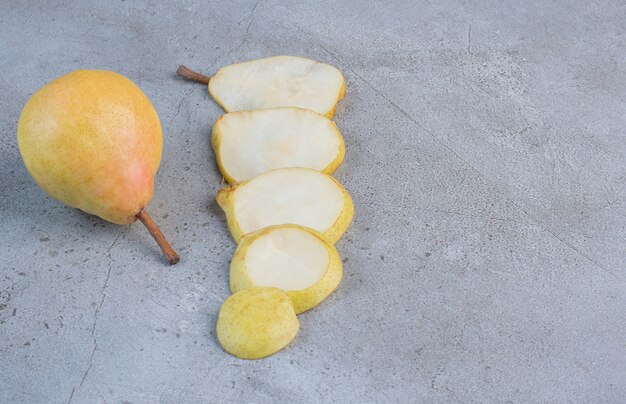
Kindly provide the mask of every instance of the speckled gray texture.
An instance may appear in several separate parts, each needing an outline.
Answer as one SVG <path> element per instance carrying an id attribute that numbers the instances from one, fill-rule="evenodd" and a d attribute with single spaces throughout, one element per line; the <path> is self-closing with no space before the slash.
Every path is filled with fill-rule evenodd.
<path id="1" fill-rule="evenodd" d="M 296 402 L 624 402 L 626 394 L 626 3 L 620 1 L 331 1 L 290 4 L 277 2 L 45 1 L 0 0 L 0 402 L 105 403 Z M 228 265 L 235 248 L 213 198 L 221 184 L 208 139 L 212 124 L 222 112 L 203 87 L 173 76 L 180 62 L 208 74 L 232 62 L 279 54 L 305 55 L 338 66 L 346 76 L 349 91 L 335 118 L 346 139 L 347 157 L 336 176 L 352 192 L 356 206 L 355 221 L 338 246 L 345 261 L 345 277 L 338 291 L 314 310 L 301 316 L 301 331 L 294 343 L 276 356 L 246 363 L 222 352 L 213 332 L 220 304 L 228 295 Z M 104 68 L 118 71 L 135 81 L 155 103 L 164 127 L 164 154 L 150 211 L 183 258 L 174 268 L 166 266 L 149 234 L 140 224 L 121 228 L 66 207 L 46 196 L 32 181 L 21 162 L 15 139 L 16 121 L 27 98 L 45 82 L 77 68 Z"/>

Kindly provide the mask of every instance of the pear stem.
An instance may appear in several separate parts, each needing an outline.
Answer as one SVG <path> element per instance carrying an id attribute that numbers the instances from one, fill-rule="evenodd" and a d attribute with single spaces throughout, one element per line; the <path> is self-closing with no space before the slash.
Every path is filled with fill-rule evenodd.
<path id="1" fill-rule="evenodd" d="M 161 249 L 166 258 L 170 265 L 173 265 L 179 262 L 180 258 L 166 239 L 164 235 L 145 209 L 142 208 L 136 216 L 146 227 Z"/>
<path id="2" fill-rule="evenodd" d="M 190 80 L 195 81 L 202 84 L 208 85 L 209 81 L 210 81 L 210 77 L 203 75 L 192 70 L 183 65 L 182 65 L 177 69 L 176 74 L 181 77 Z"/>

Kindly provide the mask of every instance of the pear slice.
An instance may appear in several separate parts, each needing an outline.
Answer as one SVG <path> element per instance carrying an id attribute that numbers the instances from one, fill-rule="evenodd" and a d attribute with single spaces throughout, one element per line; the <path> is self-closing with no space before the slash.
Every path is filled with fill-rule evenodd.
<path id="1" fill-rule="evenodd" d="M 307 167 L 329 174 L 333 173 L 343 160 L 345 152 L 344 141 L 334 122 L 316 112 L 298 108 L 284 107 L 269 109 L 228 113 L 219 118 L 213 127 L 212 142 L 220 171 L 228 183 L 244 181 L 273 169 L 288 167 Z"/>
<path id="2" fill-rule="evenodd" d="M 299 323 L 291 300 L 285 292 L 277 288 L 265 287 L 255 287 L 234 294 L 227 298 L 220 310 L 217 322 L 217 337 L 224 350 L 240 359 L 259 359 L 270 355 L 284 348 L 293 340 L 299 329 Z"/>
<path id="3" fill-rule="evenodd" d="M 282 168 L 273 170 L 244 182 L 226 187 L 219 191 L 216 200 L 225 213 L 230 231 L 237 243 L 244 234 L 253 232 L 269 226 L 285 224 L 295 224 L 311 228 L 319 232 L 332 243 L 336 243 L 348 227 L 353 217 L 354 207 L 350 195 L 340 183 L 330 176 L 308 168 Z"/>
<path id="4" fill-rule="evenodd" d="M 334 245 L 329 242 L 319 233 L 312 229 L 296 225 L 285 225 L 268 227 L 242 237 L 232 260 L 230 268 L 230 288 L 233 293 L 257 286 L 275 287 L 286 291 L 293 303 L 297 315 L 316 306 L 335 290 L 341 281 L 343 274 L 341 259 Z"/>
<path id="5" fill-rule="evenodd" d="M 332 66 L 305 58 L 290 56 L 276 56 L 230 65 L 222 68 L 211 78 L 192 71 L 184 66 L 179 67 L 177 74 L 182 77 L 202 83 L 208 83 L 209 93 L 227 112 L 292 106 L 312 110 L 330 118 L 334 115 L 337 102 L 345 96 L 345 81 L 340 71 Z"/>

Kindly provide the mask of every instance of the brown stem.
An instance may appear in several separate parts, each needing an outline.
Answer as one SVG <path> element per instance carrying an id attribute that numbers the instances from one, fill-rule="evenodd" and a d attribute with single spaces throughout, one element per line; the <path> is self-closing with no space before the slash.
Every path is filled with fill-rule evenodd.
<path id="1" fill-rule="evenodd" d="M 136 216 L 146 227 L 157 243 L 171 266 L 179 262 L 179 257 L 172 247 L 168 242 L 165 237 L 156 224 L 145 209 L 141 209 Z"/>
<path id="2" fill-rule="evenodd" d="M 210 77 L 203 75 L 192 70 L 183 65 L 180 65 L 176 72 L 177 75 L 183 78 L 207 85 L 210 81 Z"/>

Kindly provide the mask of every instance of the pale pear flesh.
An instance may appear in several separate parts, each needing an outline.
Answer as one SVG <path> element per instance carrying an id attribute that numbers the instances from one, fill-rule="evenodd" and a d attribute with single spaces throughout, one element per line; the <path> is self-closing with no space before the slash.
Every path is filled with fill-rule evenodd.
<path id="1" fill-rule="evenodd" d="M 257 239 L 248 247 L 245 259 L 248 275 L 253 284 L 259 286 L 270 286 L 279 288 L 286 291 L 299 290 L 307 288 L 321 280 L 328 268 L 329 262 L 329 254 L 323 242 L 313 235 L 301 230 L 292 228 L 282 228 L 271 232 Z"/>
<path id="2" fill-rule="evenodd" d="M 338 286 L 343 276 L 342 262 L 338 252 L 334 245 L 326 239 L 318 232 L 312 229 L 292 224 L 287 224 L 268 227 L 246 235 L 242 238 L 232 259 L 230 269 L 230 286 L 233 293 L 253 287 L 262 286 L 276 287 L 286 291 L 293 302 L 297 315 L 316 306 L 332 293 Z"/>
<path id="3" fill-rule="evenodd" d="M 221 190 L 218 194 L 217 201 L 226 213 L 229 227 L 236 241 L 243 235 L 272 225 L 295 224 L 311 228 L 321 233 L 333 242 L 337 241 L 350 224 L 354 209 L 350 195 L 340 183 L 330 176 L 308 168 L 284 168 L 273 170 L 249 180 Z"/>
<path id="4" fill-rule="evenodd" d="M 332 66 L 305 58 L 290 56 L 276 56 L 235 64 L 221 68 L 210 80 L 208 85 L 209 91 L 213 97 L 227 112 L 247 110 L 254 110 L 278 107 L 297 107 L 312 110 L 330 118 L 334 115 L 337 102 L 345 95 L 345 81 L 340 71 Z"/>
<path id="5" fill-rule="evenodd" d="M 329 174 L 333 173 L 343 160 L 345 148 L 341 134 L 334 123 L 327 118 L 315 112 L 298 108 L 287 107 L 228 113 L 219 118 L 213 127 L 212 143 L 221 173 L 229 183 L 244 181 L 276 168 L 295 167 L 306 167 Z"/>

